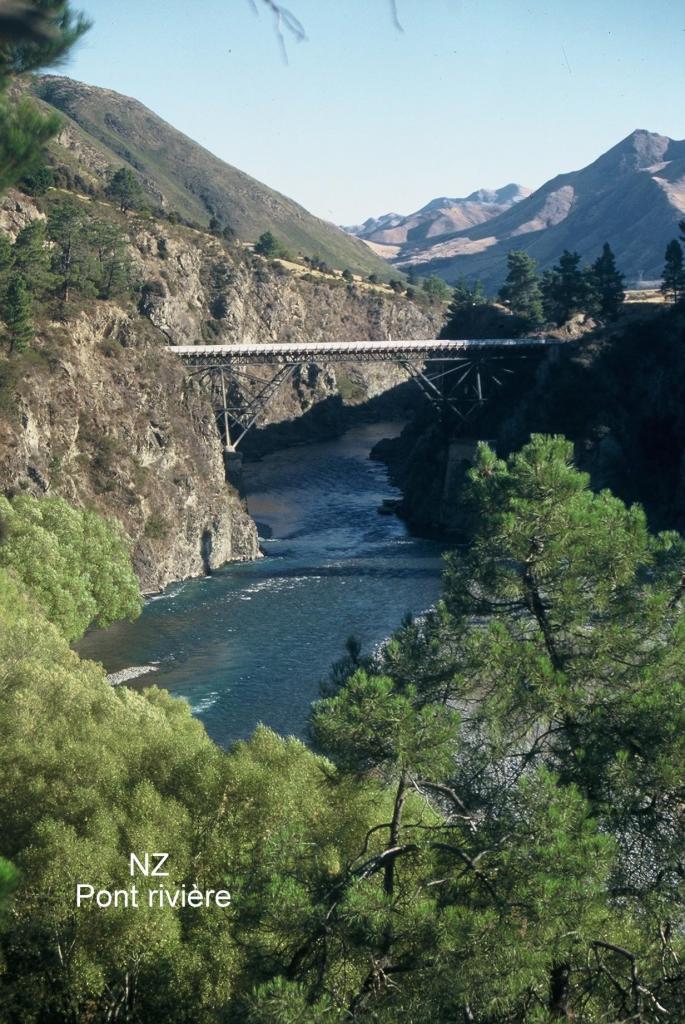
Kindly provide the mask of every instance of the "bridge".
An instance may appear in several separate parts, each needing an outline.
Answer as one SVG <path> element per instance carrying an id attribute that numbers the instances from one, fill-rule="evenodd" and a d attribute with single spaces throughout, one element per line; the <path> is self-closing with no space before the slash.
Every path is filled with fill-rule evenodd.
<path id="1" fill-rule="evenodd" d="M 210 380 L 220 395 L 220 406 L 217 417 L 221 425 L 226 452 L 233 452 L 262 415 L 277 392 L 299 367 L 314 363 L 324 364 L 385 362 L 400 365 L 419 386 L 430 403 L 441 411 L 449 410 L 464 423 L 483 405 L 492 386 L 502 387 L 505 375 L 514 373 L 511 363 L 557 349 L 568 342 L 545 338 L 512 339 L 347 341 L 312 343 L 244 343 L 233 345 L 213 345 L 167 346 L 198 378 Z M 273 371 L 267 379 L 249 374 L 247 367 L 270 366 Z"/>

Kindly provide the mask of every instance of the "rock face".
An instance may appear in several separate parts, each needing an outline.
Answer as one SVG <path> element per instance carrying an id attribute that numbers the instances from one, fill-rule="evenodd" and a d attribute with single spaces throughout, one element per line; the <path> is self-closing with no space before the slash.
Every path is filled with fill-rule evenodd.
<path id="1" fill-rule="evenodd" d="M 38 335 L 29 353 L 17 360 L 0 355 L 0 489 L 10 493 L 55 494 L 120 519 L 132 539 L 134 561 L 144 591 L 155 591 L 176 579 L 203 574 L 227 561 L 251 559 L 259 555 L 256 529 L 237 490 L 226 482 L 222 447 L 209 390 L 164 349 L 167 344 L 308 339 L 424 337 L 438 329 L 438 318 L 386 290 L 354 285 L 272 266 L 237 245 L 229 249 L 213 235 L 132 215 L 125 221 L 140 291 L 130 298 L 115 301 L 81 300 L 63 309 L 57 303 L 42 310 L 36 320 Z M 269 421 L 287 424 L 332 396 L 354 404 L 380 393 L 403 378 L 395 367 L 310 367 L 304 368 L 270 408 Z M 0 224 L 13 235 L 40 213 L 34 202 L 13 192 L 1 203 Z"/>
<path id="2" fill-rule="evenodd" d="M 17 381 L 13 415 L 0 421 L 0 478 L 3 488 L 17 493 L 60 494 L 75 504 L 92 506 L 104 515 L 116 515 L 134 541 L 134 563 L 144 591 L 155 591 L 175 579 L 202 574 L 230 560 L 245 560 L 258 556 L 257 533 L 239 495 L 225 483 L 221 445 L 206 398 L 196 387 L 185 388 L 184 373 L 130 315 L 110 304 L 99 303 L 94 311 L 81 313 L 72 323 L 48 325 L 30 370 Z"/>

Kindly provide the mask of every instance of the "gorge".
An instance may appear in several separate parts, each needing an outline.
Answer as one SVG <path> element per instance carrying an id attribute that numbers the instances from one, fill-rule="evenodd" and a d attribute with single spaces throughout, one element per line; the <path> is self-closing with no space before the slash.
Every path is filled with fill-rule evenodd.
<path id="1" fill-rule="evenodd" d="M 110 673 L 135 665 L 153 670 L 126 685 L 159 685 L 186 699 L 213 739 L 225 746 L 237 739 L 246 739 L 260 721 L 283 734 L 305 735 L 309 709 L 333 663 L 343 655 L 345 642 L 352 634 L 369 654 L 394 631 L 407 613 L 421 614 L 439 597 L 443 543 L 411 537 L 398 517 L 378 514 L 382 500 L 400 495 L 388 482 L 384 466 L 367 458 L 376 440 L 396 434 L 401 424 L 381 422 L 351 429 L 340 439 L 284 449 L 244 467 L 248 511 L 258 523 L 264 558 L 242 565 L 229 565 L 206 578 L 171 587 L 148 602 L 139 620 L 89 632 L 77 647 L 80 655 L 103 662 Z"/>

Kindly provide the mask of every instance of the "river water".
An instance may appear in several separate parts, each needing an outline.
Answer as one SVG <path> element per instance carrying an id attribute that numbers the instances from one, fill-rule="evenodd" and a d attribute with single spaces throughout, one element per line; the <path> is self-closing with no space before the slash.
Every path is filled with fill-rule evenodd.
<path id="1" fill-rule="evenodd" d="M 351 429 L 339 440 L 286 449 L 244 467 L 249 512 L 258 523 L 264 558 L 251 563 L 229 565 L 208 578 L 175 585 L 147 602 L 139 620 L 90 632 L 78 646 L 79 654 L 102 662 L 109 673 L 133 666 L 153 666 L 155 671 L 129 684 L 142 687 L 152 682 L 187 700 L 214 740 L 225 746 L 248 736 L 260 721 L 285 734 L 305 735 L 308 712 L 332 663 L 342 655 L 346 637 L 356 635 L 366 652 L 373 649 L 399 625 L 406 612 L 424 612 L 439 596 L 443 546 L 434 541 L 412 538 L 398 518 L 377 513 L 381 500 L 400 496 L 388 481 L 385 466 L 367 458 L 377 440 L 398 434 L 401 424 L 379 423 Z"/>

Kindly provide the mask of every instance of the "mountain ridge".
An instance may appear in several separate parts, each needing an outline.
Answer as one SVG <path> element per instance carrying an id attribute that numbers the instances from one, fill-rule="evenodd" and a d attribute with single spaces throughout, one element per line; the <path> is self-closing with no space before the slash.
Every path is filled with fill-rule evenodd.
<path id="1" fill-rule="evenodd" d="M 389 257 L 396 266 L 424 274 L 435 273 L 452 283 L 462 277 L 468 281 L 482 280 L 491 289 L 499 286 L 506 273 L 506 253 L 513 248 L 526 249 L 543 270 L 555 263 L 564 248 L 578 251 L 585 260 L 595 258 L 605 241 L 609 241 L 630 284 L 652 282 L 660 278 L 666 244 L 678 234 L 678 221 L 685 216 L 685 142 L 638 128 L 585 167 L 557 175 L 530 194 L 490 218 L 453 231 L 427 237 L 409 237 Z"/>
<path id="2" fill-rule="evenodd" d="M 362 242 L 347 235 L 336 226 L 316 217 L 299 204 L 221 159 L 174 127 L 139 101 L 112 90 L 90 85 L 59 75 L 43 75 L 32 80 L 32 94 L 50 109 L 57 110 L 69 126 L 113 166 L 128 165 L 141 179 L 148 193 L 163 210 L 175 212 L 190 221 L 205 227 L 214 216 L 230 227 L 245 241 L 255 241 L 265 230 L 270 230 L 290 249 L 308 256 L 315 256 L 340 269 L 347 268 L 365 274 L 372 272 L 384 278 L 392 275 L 392 269 Z"/>
<path id="3" fill-rule="evenodd" d="M 397 257 L 404 247 L 432 237 L 437 237 L 487 221 L 491 219 L 528 195 L 530 190 L 518 184 L 510 183 L 498 189 L 481 188 L 464 197 L 452 197 L 444 196 L 435 198 L 416 211 L 405 216 L 394 213 L 384 214 L 377 218 L 369 218 L 362 224 L 342 228 L 347 232 L 366 241 L 382 246 L 398 246 Z"/>

